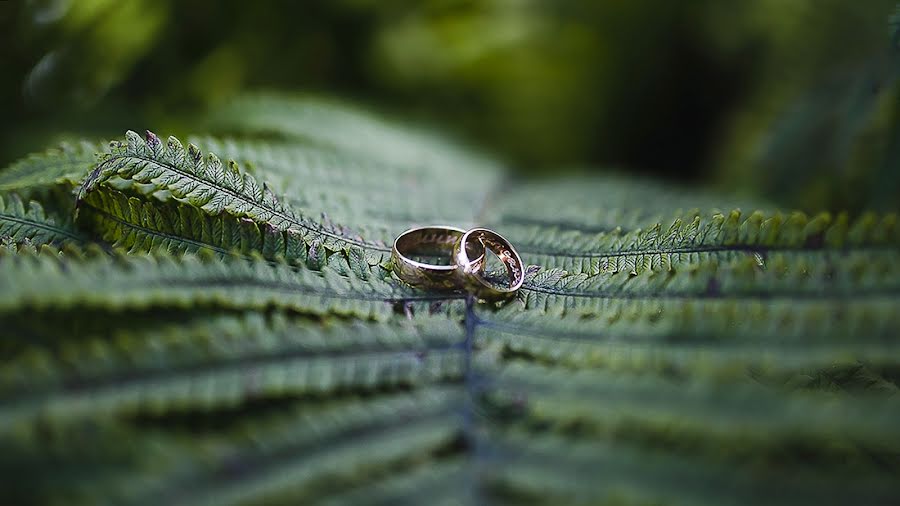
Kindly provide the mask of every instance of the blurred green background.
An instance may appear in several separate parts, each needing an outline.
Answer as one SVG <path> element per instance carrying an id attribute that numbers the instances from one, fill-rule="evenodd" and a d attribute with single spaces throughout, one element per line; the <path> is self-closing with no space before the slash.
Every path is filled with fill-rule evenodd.
<path id="1" fill-rule="evenodd" d="M 5 101 L 0 126 L 0 164 L 68 137 L 119 137 L 126 128 L 182 134 L 193 130 L 200 113 L 248 90 L 300 91 L 342 97 L 386 113 L 436 127 L 507 160 L 512 168 L 534 177 L 601 170 L 648 175 L 687 185 L 704 185 L 760 197 L 784 206 L 810 210 L 896 210 L 900 205 L 900 10 L 895 0 L 767 0 L 747 1 L 435 0 L 404 2 L 387 0 L 275 1 L 195 0 L 0 0 L 0 36 L 3 58 L 0 94 Z"/>

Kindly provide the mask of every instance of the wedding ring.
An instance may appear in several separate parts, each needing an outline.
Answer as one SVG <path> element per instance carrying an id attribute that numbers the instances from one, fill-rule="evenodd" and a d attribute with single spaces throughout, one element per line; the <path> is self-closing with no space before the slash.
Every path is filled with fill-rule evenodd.
<path id="1" fill-rule="evenodd" d="M 524 282 L 524 268 L 520 257 L 510 242 L 495 232 L 484 228 L 476 228 L 464 233 L 454 247 L 453 256 L 456 262 L 464 288 L 481 300 L 501 300 L 513 296 Z M 499 283 L 484 276 L 484 265 L 486 261 L 486 251 L 478 258 L 473 259 L 468 252 L 483 250 L 487 248 L 497 255 L 506 267 L 508 279 L 508 283 Z M 473 244 L 482 246 L 473 248 Z"/>
<path id="2" fill-rule="evenodd" d="M 399 279 L 415 287 L 436 290 L 459 290 L 464 286 L 457 266 L 453 263 L 455 247 L 466 232 L 462 229 L 448 226 L 428 226 L 410 229 L 404 232 L 394 240 L 392 251 L 392 269 Z M 484 245 L 473 240 L 464 250 L 467 258 L 472 258 L 468 265 L 471 272 L 479 272 L 483 265 L 485 256 Z M 433 257 L 446 259 L 447 264 L 429 264 L 411 258 Z"/>

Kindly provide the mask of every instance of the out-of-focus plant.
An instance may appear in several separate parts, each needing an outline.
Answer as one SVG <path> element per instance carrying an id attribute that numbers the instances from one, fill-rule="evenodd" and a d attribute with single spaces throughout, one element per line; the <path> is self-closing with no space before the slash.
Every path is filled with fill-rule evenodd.
<path id="1" fill-rule="evenodd" d="M 30 1 L 25 14 L 32 22 L 23 24 L 34 28 L 34 32 L 24 31 L 23 36 L 35 36 L 38 40 L 48 37 L 53 39 L 52 49 L 43 54 L 27 75 L 23 84 L 26 99 L 48 107 L 60 106 L 62 101 L 87 106 L 103 98 L 111 89 L 128 77 L 136 62 L 154 47 L 170 14 L 168 4 L 144 0 L 121 2 L 114 0 L 44 1 Z"/>
<path id="2" fill-rule="evenodd" d="M 742 40 L 763 40 L 766 56 L 756 75 L 753 91 L 734 118 L 722 139 L 715 168 L 720 184 L 806 208 L 828 207 L 841 209 L 897 208 L 896 195 L 900 194 L 900 145 L 900 67 L 895 24 L 892 34 L 887 23 L 890 4 L 844 2 L 836 0 L 823 2 L 759 2 L 721 9 L 737 19 L 740 30 L 722 27 L 716 38 L 723 47 L 740 45 Z"/>
<path id="3" fill-rule="evenodd" d="M 681 2 L 503 1 L 427 0 L 413 4 L 367 0 L 315 1 L 273 5 L 226 0 L 196 0 L 184 5 L 170 0 L 123 2 L 58 0 L 1 3 L 0 36 L 9 50 L 10 65 L 0 83 L 4 96 L 27 98 L 12 102 L 0 124 L 0 159 L 7 161 L 68 131 L 109 136 L 136 124 L 151 123 L 175 132 L 190 132 L 199 110 L 226 102 L 245 88 L 305 89 L 355 97 L 376 107 L 416 115 L 479 141 L 506 156 L 518 170 L 556 175 L 562 167 L 617 167 L 628 171 L 651 172 L 680 180 L 710 182 L 802 208 L 889 208 L 897 186 L 896 167 L 897 66 L 886 24 L 896 0 L 760 2 L 731 6 L 712 0 Z"/>

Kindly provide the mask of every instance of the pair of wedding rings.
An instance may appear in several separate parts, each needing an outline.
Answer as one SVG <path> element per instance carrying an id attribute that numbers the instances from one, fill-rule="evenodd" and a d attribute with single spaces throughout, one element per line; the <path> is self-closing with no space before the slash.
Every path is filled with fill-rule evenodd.
<path id="1" fill-rule="evenodd" d="M 483 228 L 475 228 L 467 231 L 451 226 L 428 226 L 406 230 L 394 242 L 392 250 L 392 265 L 394 273 L 403 281 L 415 287 L 432 290 L 451 291 L 465 290 L 482 300 L 496 301 L 511 297 L 523 284 L 525 271 L 520 257 L 508 240 L 491 230 Z M 484 274 L 489 250 L 494 253 L 506 268 L 506 277 L 498 280 Z M 449 258 L 450 263 L 440 264 L 427 263 L 417 260 L 427 258 Z"/>

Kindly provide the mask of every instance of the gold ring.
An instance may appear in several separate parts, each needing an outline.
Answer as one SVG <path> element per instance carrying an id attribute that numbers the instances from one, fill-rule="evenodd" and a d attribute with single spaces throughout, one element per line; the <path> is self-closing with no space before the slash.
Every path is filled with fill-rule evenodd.
<path id="1" fill-rule="evenodd" d="M 496 232 L 483 228 L 475 228 L 464 233 L 454 247 L 453 255 L 459 270 L 464 288 L 481 300 L 499 300 L 512 297 L 524 282 L 524 269 L 520 256 L 510 242 Z M 487 248 L 494 252 L 505 265 L 509 279 L 508 283 L 500 284 L 488 279 L 483 275 L 485 260 L 484 254 L 479 258 L 471 259 L 468 251 L 479 251 L 477 244 L 481 244 L 480 249 Z M 477 243 L 473 250 L 472 243 Z"/>
<path id="2" fill-rule="evenodd" d="M 452 262 L 455 247 L 465 233 L 463 229 L 447 226 L 428 226 L 410 229 L 404 232 L 395 239 L 392 249 L 392 270 L 402 281 L 419 288 L 442 290 L 460 290 L 463 286 L 457 266 Z M 485 251 L 483 245 L 474 243 L 468 248 L 467 257 L 473 256 L 470 267 L 473 271 L 478 271 L 483 265 Z M 418 257 L 432 257 L 445 258 L 448 264 L 431 264 L 413 260 L 410 255 Z"/>

